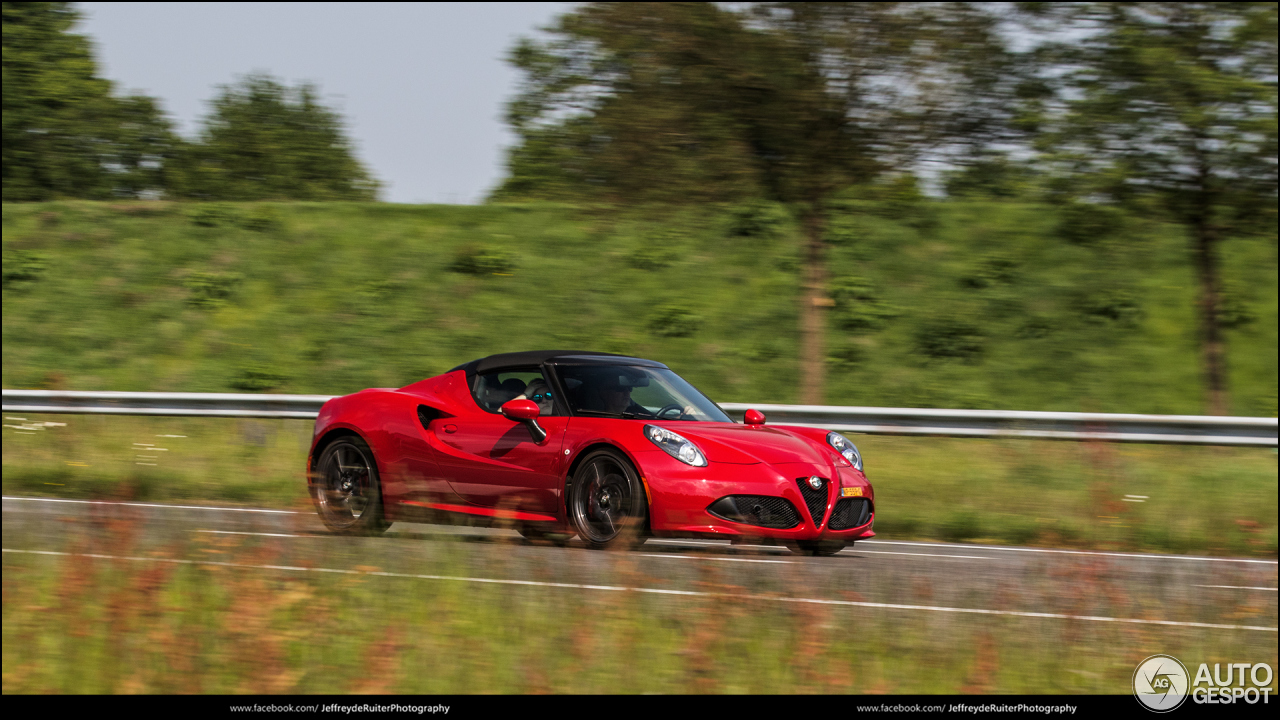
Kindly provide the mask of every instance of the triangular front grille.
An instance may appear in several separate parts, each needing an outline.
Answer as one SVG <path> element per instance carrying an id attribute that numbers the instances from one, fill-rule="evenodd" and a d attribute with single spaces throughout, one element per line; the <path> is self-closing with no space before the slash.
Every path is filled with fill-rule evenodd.
<path id="1" fill-rule="evenodd" d="M 821 490 L 815 490 L 808 484 L 808 477 L 797 478 L 797 483 L 814 523 L 815 527 L 821 527 L 825 516 L 828 500 L 830 481 L 824 479 Z"/>

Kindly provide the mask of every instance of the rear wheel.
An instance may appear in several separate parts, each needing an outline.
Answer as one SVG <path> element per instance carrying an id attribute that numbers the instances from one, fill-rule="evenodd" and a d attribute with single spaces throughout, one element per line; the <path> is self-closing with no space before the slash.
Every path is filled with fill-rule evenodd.
<path id="1" fill-rule="evenodd" d="M 845 548 L 845 543 L 840 541 L 795 541 L 788 544 L 788 548 L 794 553 L 802 555 L 815 556 L 829 556 L 837 554 Z"/>
<path id="2" fill-rule="evenodd" d="M 390 526 L 384 519 L 379 477 L 372 452 L 364 441 L 357 437 L 349 436 L 337 439 L 324 448 L 313 468 L 310 490 L 322 522 L 332 531 L 347 534 L 366 534 L 383 532 Z"/>
<path id="3" fill-rule="evenodd" d="M 598 450 L 584 458 L 575 472 L 568 494 L 568 512 L 570 520 L 581 539 L 592 549 L 621 548 L 634 548 L 643 544 L 647 505 L 640 478 L 629 462 L 614 450 Z"/>

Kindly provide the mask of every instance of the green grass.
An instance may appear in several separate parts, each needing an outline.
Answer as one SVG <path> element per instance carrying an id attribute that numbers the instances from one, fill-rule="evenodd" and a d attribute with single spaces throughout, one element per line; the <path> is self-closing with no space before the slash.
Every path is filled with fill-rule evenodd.
<path id="1" fill-rule="evenodd" d="M 798 397 L 799 238 L 792 223 L 778 210 L 722 207 L 619 210 L 548 205 L 424 206 L 340 203 L 226 204 L 64 202 L 4 205 L 3 386 L 172 391 L 264 391 L 341 394 L 372 386 L 401 386 L 489 353 L 555 346 L 636 354 L 663 360 L 718 401 L 794 402 Z M 1196 339 L 1195 284 L 1182 229 L 1126 216 L 1109 236 L 1080 238 L 1066 233 L 1059 208 L 1021 202 L 927 202 L 909 208 L 853 202 L 832 220 L 829 269 L 836 306 L 828 313 L 827 404 L 1180 413 L 1201 413 L 1205 408 Z M 1276 245 L 1273 238 L 1232 238 L 1223 247 L 1232 329 L 1228 331 L 1231 411 L 1243 415 L 1275 415 L 1277 379 Z"/>
<path id="2" fill-rule="evenodd" d="M 3 573 L 3 691 L 7 693 L 922 693 L 1127 693 L 1134 666 L 1149 655 L 1276 662 L 1273 633 L 1137 626 L 1006 617 L 978 617 L 785 602 L 739 597 L 698 598 L 331 573 L 305 573 L 213 565 L 5 553 Z M 96 538 L 91 553 L 255 565 L 280 562 L 281 541 L 202 535 L 183 546 L 143 549 L 131 546 L 128 523 L 114 523 L 114 532 Z M 458 543 L 438 542 L 416 549 L 415 572 L 488 577 L 504 569 L 470 567 Z M 657 582 L 619 555 L 611 557 L 602 581 L 630 587 L 654 587 Z M 736 596 L 744 591 L 706 562 L 696 588 Z M 337 567 L 338 545 L 324 543 L 307 560 L 316 567 Z M 527 577 L 556 579 L 554 568 L 535 559 Z M 1258 608 L 1223 606 L 1223 616 L 1257 619 Z M 928 582 L 920 579 L 910 591 L 915 602 L 929 600 Z M 1162 607 L 1158 612 L 1178 614 L 1181 608 Z"/>
<path id="3" fill-rule="evenodd" d="M 1012 440 L 933 439 L 862 436 L 858 438 L 877 497 L 877 532 L 886 539 L 924 539 L 1118 550 L 1276 557 L 1277 462 L 1273 450 Z"/>
<path id="4" fill-rule="evenodd" d="M 287 507 L 310 502 L 306 490 L 305 468 L 313 422 L 303 421 L 123 417 L 107 416 L 8 415 L 30 421 L 6 420 L 3 451 L 3 486 L 6 493 L 77 498 L 109 498 L 169 502 L 227 503 Z"/>
<path id="5" fill-rule="evenodd" d="M 877 532 L 885 539 L 987 542 L 1120 550 L 1275 557 L 1277 552 L 1277 464 L 1274 450 L 1037 441 L 855 436 L 877 495 Z M 3 492 L 9 494 L 135 499 L 164 502 L 239 503 L 310 510 L 303 474 L 312 424 L 307 421 L 28 415 L 36 423 L 66 423 L 48 426 L 7 419 L 3 437 Z M 1147 496 L 1143 503 L 1125 501 L 1126 495 Z"/>
<path id="6" fill-rule="evenodd" d="M 417 206 L 348 203 L 220 204 L 66 202 L 4 205 L 3 386 L 178 391 L 263 391 L 339 394 L 374 386 L 401 386 L 487 353 L 533 348 L 578 347 L 656 357 L 720 401 L 797 401 L 799 239 L 786 214 L 769 207 L 652 208 L 626 211 L 551 205 Z M 850 201 L 831 224 L 828 403 L 836 404 L 1180 413 L 1202 413 L 1192 274 L 1180 228 L 1122 216 L 1110 235 L 1079 237 L 1054 206 L 1007 202 L 924 202 L 911 207 Z M 877 529 L 896 537 L 1241 554 L 1276 554 L 1276 461 L 1273 451 L 1034 442 L 860 438 L 882 503 Z M 301 474 L 310 423 L 66 417 L 67 426 L 27 431 L 5 428 L 3 488 L 11 492 L 286 505 L 305 504 Z M 1223 245 L 1231 321 L 1229 362 L 1233 413 L 1276 414 L 1276 246 L 1273 239 L 1234 238 Z M 138 452 L 163 434 L 168 451 Z M 1145 503 L 1123 502 L 1126 494 L 1150 496 Z"/>
<path id="7" fill-rule="evenodd" d="M 491 352 L 576 346 L 664 360 L 718 401 L 796 402 L 800 271 L 795 227 L 774 211 L 745 208 L 611 210 L 550 205 L 458 207 L 367 204 L 199 204 L 67 202 L 3 206 L 3 386 L 81 389 L 345 393 L 372 386 L 401 386 Z M 1149 654 L 1277 662 L 1272 634 L 933 614 L 904 617 L 889 610 L 504 587 L 390 578 L 4 554 L 3 687 L 4 693 L 579 692 L 1126 693 L 1136 663 Z M 1177 227 L 1126 217 L 1109 237 L 1070 239 L 1054 207 L 1012 203 L 930 202 L 909 208 L 853 203 L 833 221 L 826 402 L 834 404 L 1185 413 L 1204 410 L 1186 239 Z M 1273 451 L 999 440 L 858 437 L 877 493 L 880 537 L 1276 557 L 1277 464 Z M 302 473 L 310 422 L 28 415 L 3 430 L 3 491 L 17 494 L 308 507 Z M 1223 245 L 1233 322 L 1228 334 L 1232 413 L 1276 415 L 1276 241 L 1242 238 Z M 235 536 L 201 536 L 177 547 L 135 548 L 128 528 L 109 526 L 107 536 L 71 544 L 101 553 L 271 564 L 280 547 Z M 423 571 L 485 576 L 445 543 L 429 543 Z M 634 587 L 657 581 L 636 575 L 622 555 L 610 580 Z M 709 571 L 701 587 L 730 594 L 739 590 Z M 1235 607 L 1226 616 L 1255 617 L 1258 608 Z"/>

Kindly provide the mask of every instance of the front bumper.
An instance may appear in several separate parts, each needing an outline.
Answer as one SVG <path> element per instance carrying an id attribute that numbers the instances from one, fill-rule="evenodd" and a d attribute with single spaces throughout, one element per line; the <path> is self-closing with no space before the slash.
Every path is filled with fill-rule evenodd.
<path id="1" fill-rule="evenodd" d="M 644 479 L 649 496 L 651 531 L 658 536 L 687 536 L 691 535 L 780 540 L 837 540 L 846 542 L 872 537 L 875 512 L 873 490 L 862 473 L 852 468 L 804 463 L 755 464 L 745 465 L 714 463 L 703 469 L 664 463 L 662 468 L 646 468 L 650 473 Z M 797 522 L 790 527 L 776 527 L 788 520 L 779 503 L 748 500 L 727 505 L 722 501 L 725 497 L 782 499 L 793 508 Z M 726 508 L 735 506 L 768 506 L 764 520 L 744 509 L 735 521 Z M 822 491 L 802 490 L 802 483 L 812 475 L 822 479 Z M 866 501 L 866 511 L 850 515 L 841 511 L 859 503 L 854 501 Z M 857 496 L 841 497 L 842 488 L 853 488 Z M 840 500 L 848 500 L 845 506 L 836 507 Z"/>

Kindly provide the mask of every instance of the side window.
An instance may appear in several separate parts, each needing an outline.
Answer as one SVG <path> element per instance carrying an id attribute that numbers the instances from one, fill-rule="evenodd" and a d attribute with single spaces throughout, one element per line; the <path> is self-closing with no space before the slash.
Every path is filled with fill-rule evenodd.
<path id="1" fill-rule="evenodd" d="M 501 405 L 513 399 L 529 399 L 539 405 L 542 417 L 556 414 L 552 391 L 549 384 L 540 372 L 534 369 L 522 370 L 517 369 L 481 374 L 476 376 L 472 386 L 473 397 L 481 408 L 492 413 L 500 412 Z"/>

